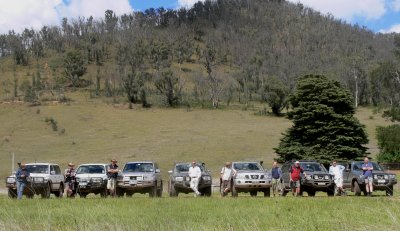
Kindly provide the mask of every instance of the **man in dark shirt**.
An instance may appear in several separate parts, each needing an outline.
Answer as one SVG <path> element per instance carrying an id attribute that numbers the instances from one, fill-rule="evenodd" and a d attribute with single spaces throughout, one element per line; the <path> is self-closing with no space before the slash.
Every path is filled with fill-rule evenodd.
<path id="1" fill-rule="evenodd" d="M 109 195 L 113 197 L 115 197 L 117 180 L 118 174 L 118 165 L 116 164 L 117 162 L 114 158 L 113 160 L 112 158 L 111 163 L 108 168 L 107 175 L 108 177 L 107 188 L 109 191 Z"/>
<path id="2" fill-rule="evenodd" d="M 365 181 L 367 196 L 372 196 L 373 188 L 373 177 L 372 173 L 373 169 L 373 165 L 370 163 L 368 158 L 367 157 L 364 159 L 364 163 L 362 166 L 363 174 Z"/>
<path id="3" fill-rule="evenodd" d="M 17 191 L 18 199 L 22 199 L 23 192 L 25 187 L 28 182 L 27 183 L 27 178 L 28 178 L 30 174 L 29 173 L 26 169 L 26 165 L 23 163 L 21 163 L 20 168 L 17 170 L 16 175 L 17 187 Z"/>
<path id="4" fill-rule="evenodd" d="M 76 192 L 76 170 L 74 169 L 74 165 L 73 163 L 69 163 L 68 165 L 68 169 L 65 170 L 65 182 L 67 186 L 67 197 L 69 197 L 71 198 L 75 196 Z"/>
<path id="5" fill-rule="evenodd" d="M 272 187 L 273 195 L 274 197 L 277 191 L 279 193 L 281 189 L 281 179 L 282 173 L 281 168 L 278 167 L 276 161 L 274 161 L 273 164 L 271 171 L 272 179 Z"/>
<path id="6" fill-rule="evenodd" d="M 299 161 L 296 161 L 293 167 L 292 165 L 289 171 L 291 173 L 290 176 L 290 181 L 292 189 L 293 195 L 295 196 L 299 196 L 300 194 L 300 187 L 301 173 L 305 173 L 301 167 Z"/>

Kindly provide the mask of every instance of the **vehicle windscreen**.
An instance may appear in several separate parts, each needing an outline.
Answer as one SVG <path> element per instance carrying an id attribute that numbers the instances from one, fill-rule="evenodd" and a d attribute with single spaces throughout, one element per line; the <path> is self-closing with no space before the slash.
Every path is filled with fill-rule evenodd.
<path id="1" fill-rule="evenodd" d="M 48 171 L 48 165 L 26 165 L 26 170 L 30 173 L 39 173 L 46 174 L 50 173 Z"/>
<path id="2" fill-rule="evenodd" d="M 191 167 L 191 163 L 179 163 L 181 164 L 176 164 L 175 168 L 176 172 L 188 172 L 190 167 Z M 204 170 L 203 166 L 199 164 L 196 164 L 201 170 L 202 173 Z"/>
<path id="3" fill-rule="evenodd" d="M 124 168 L 123 171 L 124 172 L 154 172 L 154 168 L 152 163 L 127 163 Z"/>
<path id="4" fill-rule="evenodd" d="M 305 171 L 312 172 L 318 171 L 327 172 L 327 171 L 321 164 L 315 163 L 300 163 L 301 168 Z"/>
<path id="5" fill-rule="evenodd" d="M 373 170 L 383 171 L 383 169 L 380 165 L 375 162 L 370 162 L 373 166 Z M 362 170 L 362 165 L 365 163 L 363 162 L 356 162 L 354 165 L 354 170 Z"/>
<path id="6" fill-rule="evenodd" d="M 100 165 L 87 165 L 83 166 L 80 166 L 77 170 L 77 174 L 105 174 L 105 170 L 104 166 Z"/>
<path id="7" fill-rule="evenodd" d="M 234 169 L 239 171 L 242 170 L 263 170 L 263 169 L 259 163 L 234 163 L 233 166 Z"/>

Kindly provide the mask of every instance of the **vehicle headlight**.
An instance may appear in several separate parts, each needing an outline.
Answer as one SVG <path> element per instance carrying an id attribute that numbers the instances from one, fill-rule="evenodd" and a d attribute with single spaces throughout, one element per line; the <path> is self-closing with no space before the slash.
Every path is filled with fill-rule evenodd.
<path id="1" fill-rule="evenodd" d="M 329 180 L 330 179 L 329 175 L 325 175 L 324 179 L 325 177 L 325 180 Z"/>
<path id="2" fill-rule="evenodd" d="M 180 182 L 181 182 L 185 179 L 182 177 L 175 177 L 175 181 Z"/>
<path id="3" fill-rule="evenodd" d="M 130 179 L 130 177 L 128 176 L 124 176 L 123 179 L 123 181 L 129 181 Z"/>
<path id="4" fill-rule="evenodd" d="M 306 178 L 307 180 L 311 180 L 312 178 L 312 176 L 311 175 L 307 175 Z"/>
<path id="5" fill-rule="evenodd" d="M 97 177 L 95 178 L 91 178 L 91 181 L 94 183 L 101 183 L 102 182 L 102 178 Z"/>
<path id="6" fill-rule="evenodd" d="M 80 182 L 80 178 L 76 178 L 76 182 L 80 183 L 78 182 Z"/>
<path id="7" fill-rule="evenodd" d="M 150 175 L 149 176 L 145 176 L 144 175 L 143 180 L 150 181 L 154 180 L 154 176 Z"/>
<path id="8" fill-rule="evenodd" d="M 390 174 L 389 177 L 391 179 L 395 179 L 396 177 L 396 175 L 392 174 Z"/>
<path id="9" fill-rule="evenodd" d="M 16 182 L 16 179 L 13 177 L 8 177 L 7 179 L 7 183 L 12 184 Z"/>
<path id="10" fill-rule="evenodd" d="M 388 179 L 390 177 L 388 175 L 384 175 L 384 179 Z"/>
<path id="11" fill-rule="evenodd" d="M 244 179 L 247 177 L 244 175 L 240 174 L 236 176 L 236 179 Z"/>
<path id="12" fill-rule="evenodd" d="M 373 178 L 376 179 L 379 177 L 376 175 L 374 175 Z"/>
<path id="13" fill-rule="evenodd" d="M 211 177 L 209 176 L 203 176 L 202 178 L 204 179 L 202 180 L 209 181 L 211 180 Z"/>

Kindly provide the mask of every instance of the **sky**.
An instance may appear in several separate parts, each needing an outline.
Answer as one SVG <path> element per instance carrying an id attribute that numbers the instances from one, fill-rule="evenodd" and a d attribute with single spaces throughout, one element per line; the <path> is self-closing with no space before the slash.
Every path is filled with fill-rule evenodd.
<path id="1" fill-rule="evenodd" d="M 87 17 L 92 16 L 95 18 L 104 17 L 105 10 L 111 9 L 118 15 L 135 11 L 142 11 L 151 7 L 156 8 L 162 7 L 170 9 L 176 9 L 182 7 L 190 7 L 199 0 L 0 0 L 0 34 L 8 33 L 9 29 L 19 33 L 25 28 L 32 28 L 37 30 L 46 25 L 60 25 L 61 19 L 65 17 L 70 18 L 76 18 L 80 16 Z M 294 3 L 301 3 L 306 6 L 310 7 L 324 14 L 330 14 L 337 18 L 352 24 L 357 24 L 365 27 L 375 32 L 385 33 L 389 33 L 393 32 L 400 33 L 400 0 L 287 0 Z"/>

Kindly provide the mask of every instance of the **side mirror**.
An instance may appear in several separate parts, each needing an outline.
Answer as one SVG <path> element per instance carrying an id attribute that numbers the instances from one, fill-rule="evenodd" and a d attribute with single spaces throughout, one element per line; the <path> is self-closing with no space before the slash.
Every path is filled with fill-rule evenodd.
<path id="1" fill-rule="evenodd" d="M 169 170 L 168 173 L 171 174 L 174 172 L 171 170 Z"/>
<path id="2" fill-rule="evenodd" d="M 55 175 L 55 171 L 51 171 L 50 173 L 51 175 Z"/>
<path id="3" fill-rule="evenodd" d="M 156 169 L 155 171 L 156 173 L 160 173 L 161 172 L 160 169 Z"/>

